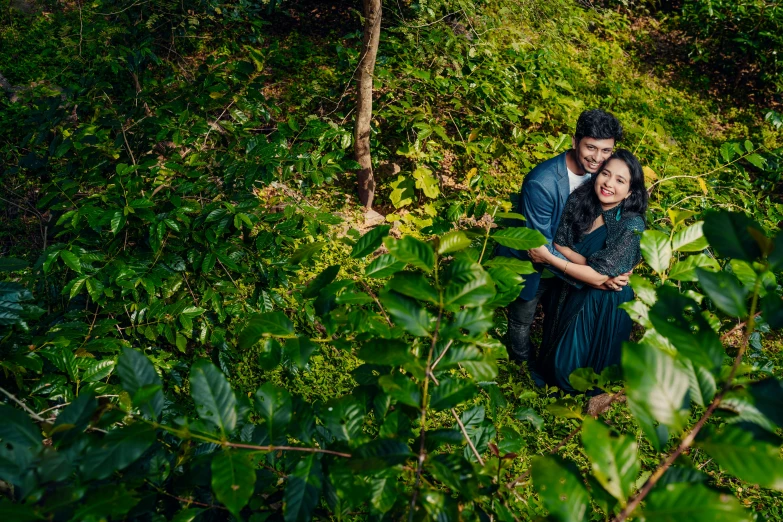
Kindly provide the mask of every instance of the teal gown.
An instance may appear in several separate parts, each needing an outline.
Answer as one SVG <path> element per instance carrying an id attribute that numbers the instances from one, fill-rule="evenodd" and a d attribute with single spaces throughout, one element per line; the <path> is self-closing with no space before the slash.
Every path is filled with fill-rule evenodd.
<path id="1" fill-rule="evenodd" d="M 569 381 L 570 373 L 579 368 L 592 368 L 597 374 L 610 365 L 620 365 L 622 343 L 629 339 L 632 323 L 628 314 L 618 306 L 622 303 L 633 300 L 634 296 L 630 286 L 623 287 L 621 291 L 598 290 L 585 285 L 579 288 L 559 279 L 543 304 L 545 315 L 543 340 L 532 370 L 532 376 L 538 386 L 555 386 L 567 393 L 576 393 Z M 605 248 L 607 239 L 607 226 L 603 225 L 585 236 L 571 247 L 588 259 L 594 254 Z"/>

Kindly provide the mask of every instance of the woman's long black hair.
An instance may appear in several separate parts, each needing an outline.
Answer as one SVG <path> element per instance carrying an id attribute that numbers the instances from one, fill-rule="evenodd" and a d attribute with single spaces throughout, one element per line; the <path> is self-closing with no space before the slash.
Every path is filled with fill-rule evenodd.
<path id="1" fill-rule="evenodd" d="M 646 212 L 648 203 L 648 193 L 645 186 L 643 172 L 640 164 L 636 157 L 629 151 L 624 149 L 617 149 L 607 161 L 614 159 L 620 159 L 626 164 L 630 172 L 630 195 L 620 203 L 623 218 L 639 215 L 644 216 Z M 573 233 L 577 241 L 590 230 L 594 221 L 603 211 L 600 201 L 597 196 L 595 188 L 598 183 L 599 174 L 592 175 L 592 183 L 584 183 L 574 191 L 572 197 L 576 198 L 575 217 L 573 224 Z"/>

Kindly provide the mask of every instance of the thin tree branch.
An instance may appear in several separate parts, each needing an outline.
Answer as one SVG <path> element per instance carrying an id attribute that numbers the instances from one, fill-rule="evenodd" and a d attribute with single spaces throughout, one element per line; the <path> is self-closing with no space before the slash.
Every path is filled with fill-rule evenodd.
<path id="1" fill-rule="evenodd" d="M 464 425 L 457 414 L 454 408 L 450 410 L 467 442 L 471 450 L 481 466 L 483 467 L 485 464 L 481 456 L 474 445 L 469 436 Z"/>

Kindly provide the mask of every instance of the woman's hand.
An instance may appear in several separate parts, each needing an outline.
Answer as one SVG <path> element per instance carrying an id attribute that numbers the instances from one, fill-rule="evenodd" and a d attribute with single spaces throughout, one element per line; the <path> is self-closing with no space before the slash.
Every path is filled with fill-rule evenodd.
<path id="1" fill-rule="evenodd" d="M 534 263 L 538 263 L 549 264 L 551 254 L 544 245 L 527 251 L 530 258 Z"/>

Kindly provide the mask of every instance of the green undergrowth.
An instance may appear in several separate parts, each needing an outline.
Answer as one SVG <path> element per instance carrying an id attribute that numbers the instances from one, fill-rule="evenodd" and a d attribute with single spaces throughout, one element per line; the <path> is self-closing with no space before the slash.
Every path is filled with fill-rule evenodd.
<path id="1" fill-rule="evenodd" d="M 120 409 L 146 409 L 158 392 L 151 376 L 146 394 L 114 374 L 118 364 L 145 366 L 126 352 L 141 350 L 164 379 L 167 421 L 194 415 L 190 374 L 193 361 L 207 359 L 226 376 L 237 397 L 248 399 L 267 382 L 317 409 L 320 432 L 306 435 L 326 446 L 331 407 L 343 396 L 374 403 L 380 369 L 368 370 L 356 351 L 370 342 L 405 336 L 422 358 L 425 334 L 396 326 L 372 307 L 376 295 L 389 300 L 385 276 L 367 276 L 379 257 L 352 256 L 366 231 L 355 195 L 352 152 L 353 76 L 362 43 L 358 10 L 324 2 L 205 2 L 183 13 L 178 2 L 158 2 L 144 8 L 132 2 L 40 3 L 43 11 L 25 16 L 0 0 L 0 72 L 16 87 L 20 102 L 0 101 L 0 156 L 3 166 L 1 255 L 23 261 L 2 266 L 20 304 L 2 332 L 4 387 L 39 411 L 92 394 L 117 396 Z M 601 107 L 613 112 L 625 126 L 624 146 L 639 155 L 652 191 L 648 227 L 666 242 L 687 228 L 696 232 L 706 211 L 723 210 L 749 215 L 771 236 L 783 220 L 780 165 L 783 133 L 762 107 L 739 108 L 649 74 L 627 50 L 632 21 L 613 11 L 585 8 L 575 2 L 471 1 L 385 2 L 384 25 L 375 76 L 373 155 L 379 187 L 376 207 L 393 227 L 387 248 L 405 234 L 427 240 L 460 229 L 469 242 L 441 263 L 485 262 L 489 219 L 509 209 L 526 172 L 538 163 L 568 149 L 574 122 L 584 108 Z M 502 358 L 503 313 L 495 313 L 480 331 L 484 369 L 470 371 L 456 364 L 438 377 L 473 383 L 456 413 L 475 412 L 470 434 L 489 464 L 481 483 L 488 489 L 519 479 L 512 492 L 469 506 L 477 518 L 494 509 L 500 520 L 534 519 L 553 509 L 533 488 L 531 461 L 556 449 L 588 476 L 591 462 L 574 430 L 583 425 L 587 397 L 566 398 L 534 387 L 528 375 Z M 704 242 L 702 251 L 673 248 L 635 271 L 658 287 L 698 293 L 696 266 L 733 272 L 746 287 L 765 272 L 770 294 L 780 293 L 773 273 L 758 265 L 715 258 Z M 702 449 L 693 449 L 680 463 L 706 472 L 710 484 L 727 489 L 761 519 L 783 520 L 781 493 L 748 485 L 720 469 Z M 379 482 L 352 483 L 338 463 L 329 461 L 350 487 L 326 492 L 326 504 L 306 502 L 318 517 L 355 518 L 400 516 L 407 500 L 374 499 L 355 513 L 345 497 Z M 676 437 L 656 448 L 626 405 L 616 404 L 603 416 L 607 423 L 639 443 L 640 487 Z M 763 322 L 750 341 L 747 376 L 783 377 L 781 338 Z M 383 430 L 386 408 L 373 404 L 360 419 L 361 427 L 334 447 L 354 451 Z M 417 452 L 417 411 L 388 380 L 383 392 L 397 399 L 400 437 Z M 258 515 L 296 520 L 280 484 L 266 477 Z M 699 293 L 701 305 L 716 331 L 729 331 L 743 315 L 729 313 Z M 429 508 L 450 513 L 454 484 L 435 474 Z M 174 484 L 155 478 L 208 507 L 215 501 L 208 483 Z M 241 342 L 255 314 L 281 321 L 258 342 Z M 268 455 L 262 465 L 296 477 L 302 470 L 291 457 Z M 493 309 L 519 289 L 489 282 L 493 293 L 475 299 Z M 428 430 L 458 431 L 447 408 L 428 417 Z M 414 458 L 400 470 L 399 487 L 408 496 L 415 481 Z M 459 435 L 445 441 L 446 450 L 477 462 Z M 613 509 L 596 495 L 589 519 L 605 521 Z M 192 440 L 167 439 L 183 462 L 190 458 Z M 242 507 L 216 488 L 217 499 L 239 516 Z M 248 440 L 280 445 L 280 440 L 257 431 Z M 314 32 L 313 12 L 335 23 Z M 740 334 L 726 341 L 729 357 L 736 354 Z M 485 282 L 487 271 L 473 265 L 469 273 Z M 177 513 L 171 501 L 159 513 L 168 519 Z M 603 382 L 607 392 L 618 393 L 622 385 Z M 419 375 L 416 366 L 391 375 Z M 306 441 L 293 430 L 285 440 Z M 704 411 L 704 404 L 692 405 L 694 416 Z M 197 458 L 190 471 L 206 469 Z M 155 489 L 140 485 L 141 497 Z"/>

